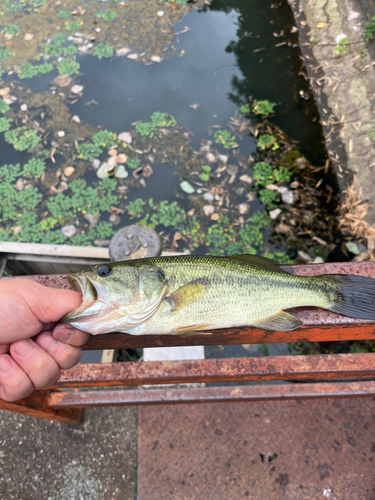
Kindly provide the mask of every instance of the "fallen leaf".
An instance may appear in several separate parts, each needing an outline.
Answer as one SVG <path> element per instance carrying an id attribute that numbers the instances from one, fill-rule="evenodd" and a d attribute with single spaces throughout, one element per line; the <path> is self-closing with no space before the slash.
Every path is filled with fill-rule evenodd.
<path id="1" fill-rule="evenodd" d="M 53 83 L 54 83 L 60 87 L 64 87 L 69 86 L 72 80 L 69 76 L 63 75 L 58 75 L 60 76 L 55 77 L 53 81 Z"/>
<path id="2" fill-rule="evenodd" d="M 240 215 L 241 214 L 246 214 L 249 210 L 250 207 L 248 203 L 241 203 L 238 207 Z"/>
<path id="3" fill-rule="evenodd" d="M 128 132 L 123 132 L 118 135 L 118 139 L 122 142 L 124 142 L 128 144 L 131 144 L 132 142 L 132 137 L 130 133 Z"/>
<path id="4" fill-rule="evenodd" d="M 117 157 L 115 156 L 111 156 L 107 161 L 108 166 L 112 167 L 112 168 L 116 166 L 117 164 Z"/>
<path id="5" fill-rule="evenodd" d="M 320 22 L 316 27 L 322 29 L 326 27 L 326 24 L 324 22 Z"/>
<path id="6" fill-rule="evenodd" d="M 211 215 L 211 220 L 215 221 L 219 220 L 220 217 L 219 214 L 215 213 Z"/>
<path id="7" fill-rule="evenodd" d="M 128 172 L 123 165 L 119 165 L 117 168 L 115 173 L 115 177 L 120 178 L 124 178 L 128 177 L 129 173 Z"/>
<path id="8" fill-rule="evenodd" d="M 195 190 L 193 186 L 187 181 L 182 181 L 180 184 L 181 189 L 188 194 L 191 194 L 195 192 Z"/>
<path id="9" fill-rule="evenodd" d="M 111 156 L 117 156 L 117 151 L 114 149 L 112 149 L 108 151 L 108 154 Z"/>
<path id="10" fill-rule="evenodd" d="M 124 154 L 120 154 L 118 155 L 117 156 L 117 163 L 121 164 L 126 163 L 127 159 L 128 161 L 128 156 Z"/>
<path id="11" fill-rule="evenodd" d="M 67 177 L 71 176 L 74 173 L 75 169 L 74 167 L 70 166 L 69 166 L 64 169 L 64 175 Z"/>
<path id="12" fill-rule="evenodd" d="M 246 183 L 252 183 L 252 178 L 248 175 L 247 176 L 246 174 L 241 176 L 240 175 L 239 180 Z"/>
<path id="13" fill-rule="evenodd" d="M 9 87 L 5 87 L 1 89 L 0 90 L 0 96 L 8 96 L 10 92 L 10 88 Z"/>
<path id="14" fill-rule="evenodd" d="M 146 165 L 143 169 L 142 175 L 147 178 L 151 176 L 153 174 L 153 170 L 151 166 L 150 165 Z"/>
<path id="15" fill-rule="evenodd" d="M 71 87 L 71 92 L 75 94 L 80 94 L 83 90 L 84 86 L 82 85 L 80 85 L 76 84 Z"/>
<path id="16" fill-rule="evenodd" d="M 214 206 L 210 205 L 204 205 L 203 208 L 204 213 L 206 216 L 211 215 L 213 214 L 215 210 Z"/>
<path id="17" fill-rule="evenodd" d="M 34 34 L 28 33 L 26 33 L 24 37 L 25 42 L 26 41 L 29 41 L 33 39 L 34 38 Z"/>

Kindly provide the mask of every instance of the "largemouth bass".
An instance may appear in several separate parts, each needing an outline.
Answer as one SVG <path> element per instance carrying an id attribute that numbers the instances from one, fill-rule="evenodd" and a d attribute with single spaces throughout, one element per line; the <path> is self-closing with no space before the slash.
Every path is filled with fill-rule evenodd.
<path id="1" fill-rule="evenodd" d="M 83 295 L 83 302 L 81 306 L 64 317 L 62 321 L 91 334 L 121 332 L 137 335 L 162 334 L 182 334 L 248 325 L 270 330 L 286 331 L 296 329 L 302 324 L 300 320 L 282 310 L 302 306 L 318 306 L 350 317 L 375 320 L 375 279 L 351 275 L 324 275 L 308 277 L 289 274 L 273 261 L 263 257 L 247 255 L 229 257 L 194 256 L 161 257 L 96 265 L 87 268 L 80 273 L 67 276 L 72 287 Z"/>

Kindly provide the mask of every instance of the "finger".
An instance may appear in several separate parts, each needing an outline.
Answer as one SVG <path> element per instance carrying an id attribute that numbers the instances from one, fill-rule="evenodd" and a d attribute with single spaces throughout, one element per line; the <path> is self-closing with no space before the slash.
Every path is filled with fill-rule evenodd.
<path id="1" fill-rule="evenodd" d="M 75 346 L 80 346 L 84 345 L 87 341 L 90 335 L 87 333 L 80 330 L 76 329 L 70 325 L 64 324 L 58 324 L 54 329 L 52 334 L 53 338 L 62 342 L 68 344 Z"/>
<path id="2" fill-rule="evenodd" d="M 9 353 L 10 344 L 0 344 L 0 355 L 5 353 Z"/>
<path id="3" fill-rule="evenodd" d="M 43 333 L 38 336 L 35 341 L 41 347 L 53 358 L 61 369 L 68 369 L 76 365 L 80 360 L 82 351 L 80 347 L 75 347 L 58 341 L 53 338 L 51 332 Z"/>
<path id="4" fill-rule="evenodd" d="M 0 398 L 9 402 L 15 401 L 23 398 L 29 395 L 34 389 L 32 382 L 27 375 L 17 363 L 12 359 L 10 355 L 5 354 L 0 357 Z"/>
<path id="5" fill-rule="evenodd" d="M 43 349 L 32 340 L 30 339 L 25 339 L 12 344 L 10 348 L 10 352 L 12 357 L 19 365 L 29 377 L 35 388 L 40 388 L 47 387 L 58 380 L 60 376 L 60 370 L 55 360 Z"/>

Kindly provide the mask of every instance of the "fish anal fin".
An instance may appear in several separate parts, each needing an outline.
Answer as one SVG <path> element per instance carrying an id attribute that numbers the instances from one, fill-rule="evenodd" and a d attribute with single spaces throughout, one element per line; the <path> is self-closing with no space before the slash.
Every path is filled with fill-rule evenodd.
<path id="1" fill-rule="evenodd" d="M 202 324 L 200 325 L 190 325 L 185 327 L 177 328 L 174 333 L 176 335 L 186 336 L 207 335 L 212 335 L 212 333 L 210 332 L 205 332 L 199 331 L 204 328 L 208 328 L 214 326 L 211 324 Z"/>
<path id="2" fill-rule="evenodd" d="M 293 330 L 301 326 L 303 322 L 294 316 L 285 312 L 281 311 L 274 315 L 267 317 L 252 325 L 260 328 L 268 330 L 283 331 L 288 331 Z"/>
<path id="3" fill-rule="evenodd" d="M 199 278 L 184 285 L 178 289 L 170 296 L 166 300 L 172 305 L 171 311 L 173 312 L 178 310 L 199 298 L 204 294 L 208 282 L 208 278 Z"/>
<path id="4" fill-rule="evenodd" d="M 272 260 L 262 256 L 246 254 L 236 255 L 229 257 L 232 259 L 239 260 L 247 263 L 250 265 L 254 266 L 270 271 L 289 274 L 293 274 L 292 270 L 288 271 L 284 269 L 276 262 Z"/>

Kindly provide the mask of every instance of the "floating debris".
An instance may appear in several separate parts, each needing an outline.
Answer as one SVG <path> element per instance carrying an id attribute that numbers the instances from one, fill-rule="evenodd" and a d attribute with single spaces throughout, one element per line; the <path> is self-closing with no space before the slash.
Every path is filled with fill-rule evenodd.
<path id="1" fill-rule="evenodd" d="M 71 176 L 74 173 L 75 169 L 74 167 L 70 166 L 69 166 L 64 169 L 64 175 L 67 177 Z"/>
<path id="2" fill-rule="evenodd" d="M 195 191 L 194 187 L 187 181 L 185 180 L 180 183 L 181 190 L 182 189 L 185 193 L 190 194 L 191 194 L 195 192 Z"/>
<path id="3" fill-rule="evenodd" d="M 119 165 L 116 170 L 115 173 L 115 177 L 120 178 L 125 178 L 129 176 L 128 172 L 123 165 Z"/>
<path id="4" fill-rule="evenodd" d="M 69 238 L 71 238 L 76 232 L 76 227 L 73 225 L 67 225 L 61 228 L 61 233 L 65 236 Z"/>
<path id="5" fill-rule="evenodd" d="M 74 94 L 81 94 L 82 90 L 83 92 L 84 87 L 85 86 L 76 84 L 71 87 L 71 92 Z"/>
<path id="6" fill-rule="evenodd" d="M 118 136 L 119 141 L 123 142 L 127 144 L 131 144 L 132 142 L 132 137 L 130 133 L 128 132 L 121 132 Z"/>

